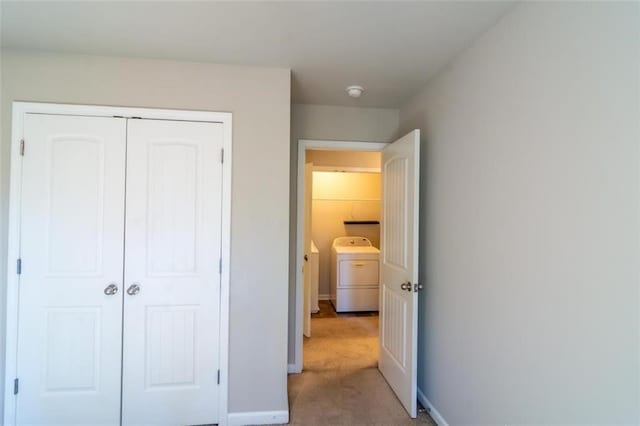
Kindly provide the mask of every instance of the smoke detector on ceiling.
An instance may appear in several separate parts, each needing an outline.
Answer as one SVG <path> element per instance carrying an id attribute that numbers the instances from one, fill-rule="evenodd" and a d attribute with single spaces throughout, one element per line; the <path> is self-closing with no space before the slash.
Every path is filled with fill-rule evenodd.
<path id="1" fill-rule="evenodd" d="M 359 98 L 362 94 L 364 90 L 365 89 L 361 86 L 357 85 L 351 85 L 346 88 L 346 91 L 350 97 L 357 98 Z"/>

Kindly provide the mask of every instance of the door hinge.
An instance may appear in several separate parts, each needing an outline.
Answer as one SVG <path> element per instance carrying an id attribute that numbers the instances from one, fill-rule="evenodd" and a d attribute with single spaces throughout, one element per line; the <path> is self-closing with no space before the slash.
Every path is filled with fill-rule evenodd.
<path id="1" fill-rule="evenodd" d="M 19 380 L 20 379 L 16 378 L 14 380 L 14 395 L 17 395 L 19 390 Z"/>
<path id="2" fill-rule="evenodd" d="M 23 156 L 24 156 L 25 148 L 25 142 L 23 138 L 20 142 L 20 155 Z"/>
<path id="3" fill-rule="evenodd" d="M 217 384 L 220 384 L 220 371 L 218 368 L 217 373 Z"/>
<path id="4" fill-rule="evenodd" d="M 221 149 L 221 163 L 224 163 L 224 149 Z"/>
<path id="5" fill-rule="evenodd" d="M 20 275 L 22 270 L 22 262 L 21 258 L 18 258 L 16 262 L 16 270 L 18 275 Z"/>
<path id="6" fill-rule="evenodd" d="M 219 259 L 219 272 L 221 275 L 222 271 L 222 261 L 220 257 Z"/>

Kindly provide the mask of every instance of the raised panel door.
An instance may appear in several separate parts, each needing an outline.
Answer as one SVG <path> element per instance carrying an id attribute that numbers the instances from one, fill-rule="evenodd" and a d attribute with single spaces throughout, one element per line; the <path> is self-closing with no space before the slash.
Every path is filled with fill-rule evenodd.
<path id="1" fill-rule="evenodd" d="M 35 114 L 26 114 L 24 125 L 25 154 L 22 161 L 21 249 L 22 267 L 19 286 L 19 314 L 17 360 L 19 391 L 16 397 L 16 424 L 35 425 L 89 424 L 96 425 L 115 425 L 120 423 L 120 392 L 124 223 L 124 191 L 126 124 L 125 119 Z M 110 284 L 116 291 L 104 291 Z"/>
<path id="2" fill-rule="evenodd" d="M 223 137 L 223 126 L 219 123 L 185 122 L 157 120 L 129 120 L 127 163 L 125 280 L 128 291 L 125 295 L 124 312 L 123 403 L 123 424 L 185 425 L 218 423 L 219 418 L 217 373 L 219 366 L 220 278 L 222 165 L 220 159 Z"/>

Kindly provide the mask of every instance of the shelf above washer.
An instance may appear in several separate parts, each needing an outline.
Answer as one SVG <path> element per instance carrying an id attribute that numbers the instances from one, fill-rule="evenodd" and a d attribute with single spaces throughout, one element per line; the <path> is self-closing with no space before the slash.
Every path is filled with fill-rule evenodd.
<path id="1" fill-rule="evenodd" d="M 380 224 L 380 222 L 376 220 L 345 220 L 344 223 L 346 225 L 365 225 Z"/>

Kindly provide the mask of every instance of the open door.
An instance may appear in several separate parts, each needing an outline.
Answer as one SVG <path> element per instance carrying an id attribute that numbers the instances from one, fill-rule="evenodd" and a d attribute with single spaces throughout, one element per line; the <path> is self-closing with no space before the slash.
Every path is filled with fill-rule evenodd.
<path id="1" fill-rule="evenodd" d="M 380 321 L 380 338 L 379 369 L 411 417 L 415 418 L 417 413 L 417 312 L 418 271 L 419 143 L 419 130 L 414 130 L 405 136 L 387 146 L 382 153 L 382 174 L 383 180 L 381 246 L 380 297 L 381 314 Z"/>
<path id="2" fill-rule="evenodd" d="M 310 268 L 311 248 L 312 194 L 313 163 L 305 163 L 304 219 L 304 254 L 303 277 L 304 290 L 303 325 L 303 334 L 307 337 L 311 337 L 311 279 Z"/>

